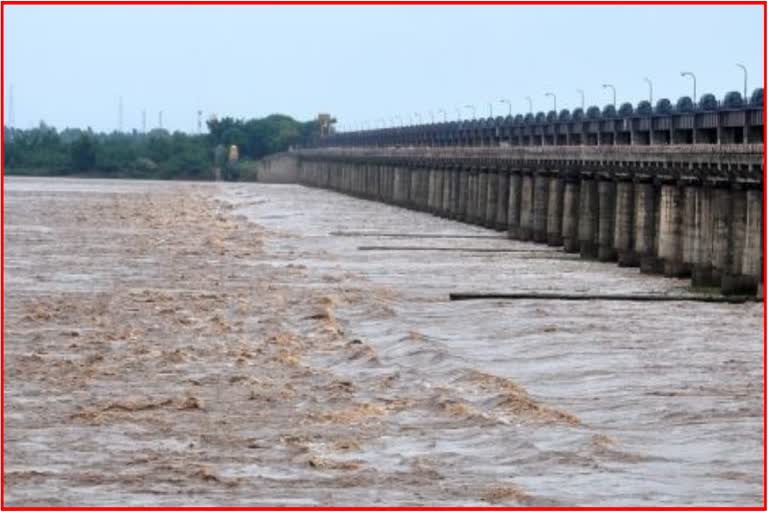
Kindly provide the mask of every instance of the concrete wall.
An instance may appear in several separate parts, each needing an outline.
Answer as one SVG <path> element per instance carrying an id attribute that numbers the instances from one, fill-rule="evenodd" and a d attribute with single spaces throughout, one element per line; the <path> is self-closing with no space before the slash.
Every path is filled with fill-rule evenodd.
<path id="1" fill-rule="evenodd" d="M 298 155 L 291 153 L 278 153 L 265 158 L 256 163 L 256 167 L 257 175 L 256 180 L 260 182 L 271 183 L 297 183 L 299 176 L 299 168 Z"/>

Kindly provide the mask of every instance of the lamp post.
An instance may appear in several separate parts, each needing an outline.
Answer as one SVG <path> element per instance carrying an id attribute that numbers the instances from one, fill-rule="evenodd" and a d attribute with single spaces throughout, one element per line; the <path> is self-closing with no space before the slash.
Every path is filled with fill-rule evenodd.
<path id="1" fill-rule="evenodd" d="M 746 66 L 742 64 L 737 63 L 736 66 L 740 67 L 743 71 L 743 88 L 744 100 L 746 103 L 747 99 L 747 82 L 748 74 Z"/>
<path id="2" fill-rule="evenodd" d="M 512 107 L 511 102 L 509 99 L 503 99 L 503 98 L 498 101 L 503 104 L 507 104 L 508 106 L 508 116 L 511 116 L 512 111 Z"/>
<path id="3" fill-rule="evenodd" d="M 585 105 L 585 95 L 583 90 L 581 89 L 577 89 L 577 91 L 580 95 L 581 99 L 581 108 L 583 112 Z"/>
<path id="4" fill-rule="evenodd" d="M 603 84 L 602 87 L 606 89 L 609 88 L 612 90 L 613 99 L 613 103 L 614 109 L 616 106 L 616 91 L 614 86 L 610 84 Z"/>
<path id="5" fill-rule="evenodd" d="M 529 96 L 527 96 L 524 98 L 528 101 L 529 105 L 529 113 L 533 114 L 533 102 L 531 97 Z"/>
<path id="6" fill-rule="evenodd" d="M 556 114 L 557 112 L 557 103 L 556 96 L 554 93 L 548 92 L 544 94 L 546 95 L 544 96 L 551 96 L 553 99 L 553 108 Z"/>
<path id="7" fill-rule="evenodd" d="M 685 71 L 687 72 L 681 72 L 681 76 L 689 76 L 693 81 L 693 100 L 695 104 L 697 100 L 696 93 L 696 77 L 694 73 Z"/>
<path id="8" fill-rule="evenodd" d="M 653 104 L 653 86 L 652 82 L 649 78 L 645 77 L 644 76 L 644 81 L 648 84 L 649 88 L 649 102 L 652 106 Z"/>
<path id="9" fill-rule="evenodd" d="M 459 107 L 457 105 L 455 108 L 457 115 L 457 121 L 461 121 L 461 111 Z"/>
<path id="10" fill-rule="evenodd" d="M 476 117 L 476 107 L 473 105 L 465 105 L 464 107 L 468 109 L 471 109 L 473 113 L 472 116 L 473 121 Z"/>
<path id="11" fill-rule="evenodd" d="M 434 113 L 431 109 L 429 112 L 431 123 L 432 124 L 434 124 Z"/>

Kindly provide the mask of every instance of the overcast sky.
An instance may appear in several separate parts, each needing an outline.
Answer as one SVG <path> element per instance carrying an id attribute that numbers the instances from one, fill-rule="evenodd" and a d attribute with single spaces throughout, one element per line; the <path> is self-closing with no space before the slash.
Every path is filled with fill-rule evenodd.
<path id="1" fill-rule="evenodd" d="M 148 129 L 158 125 L 158 110 L 163 110 L 165 128 L 195 132 L 198 108 L 207 115 L 257 117 L 281 112 L 306 121 L 320 112 L 332 112 L 345 127 L 404 121 L 443 117 L 442 108 L 449 118 L 471 117 L 473 104 L 478 115 L 486 115 L 492 102 L 495 115 L 508 113 L 500 98 L 510 99 L 513 113 L 528 112 L 527 95 L 532 97 L 535 110 L 551 110 L 553 101 L 543 93 L 555 92 L 559 109 L 580 106 L 579 88 L 586 92 L 586 105 L 611 103 L 611 94 L 600 86 L 607 82 L 616 86 L 618 103 L 648 98 L 648 87 L 642 77 L 653 79 L 655 99 L 691 94 L 691 81 L 680 76 L 681 70 L 697 73 L 699 95 L 710 91 L 720 97 L 729 90 L 742 90 L 742 72 L 735 63 L 742 63 L 749 68 L 749 92 L 761 85 L 763 73 L 762 7 L 756 6 L 215 6 L 12 6 L 5 6 L 5 86 L 6 124 L 9 86 L 13 86 L 15 127 L 28 128 L 42 120 L 59 128 L 69 126 L 111 131 L 118 127 L 118 101 L 122 95 L 124 106 L 123 129 L 141 128 L 141 111 L 146 108 Z"/>

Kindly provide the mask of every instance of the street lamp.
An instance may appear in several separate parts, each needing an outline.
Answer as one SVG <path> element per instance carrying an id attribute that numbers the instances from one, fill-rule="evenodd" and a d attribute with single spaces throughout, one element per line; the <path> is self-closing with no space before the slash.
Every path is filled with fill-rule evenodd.
<path id="1" fill-rule="evenodd" d="M 553 99 L 553 107 L 555 112 L 557 113 L 557 103 L 556 96 L 554 93 L 548 92 L 544 94 L 546 95 L 544 96 L 551 96 Z"/>
<path id="2" fill-rule="evenodd" d="M 511 102 L 509 99 L 499 99 L 500 103 L 509 105 L 508 106 L 508 116 L 511 116 L 512 111 L 512 107 Z"/>
<path id="3" fill-rule="evenodd" d="M 533 113 L 533 102 L 531 97 L 530 96 L 526 96 L 525 99 L 528 101 L 529 105 L 529 111 L 532 115 Z"/>
<path id="4" fill-rule="evenodd" d="M 577 92 L 580 93 L 581 99 L 581 108 L 583 112 L 585 105 L 585 98 L 584 91 L 581 89 L 577 89 Z"/>
<path id="5" fill-rule="evenodd" d="M 476 107 L 473 105 L 465 105 L 464 107 L 468 109 L 471 109 L 473 113 L 472 116 L 473 121 L 476 117 Z"/>
<path id="6" fill-rule="evenodd" d="M 695 104 L 697 99 L 696 94 L 696 76 L 691 72 L 681 72 L 681 76 L 688 76 L 692 78 L 693 82 L 693 101 Z"/>
<path id="7" fill-rule="evenodd" d="M 457 115 L 457 121 L 461 121 L 461 111 L 459 107 L 457 105 L 455 108 Z"/>
<path id="8" fill-rule="evenodd" d="M 744 79 L 743 87 L 744 95 L 744 100 L 746 103 L 747 99 L 747 76 L 748 78 L 747 68 L 742 64 L 738 64 L 737 62 L 736 66 L 740 67 L 743 71 Z"/>
<path id="9" fill-rule="evenodd" d="M 612 89 L 613 99 L 613 103 L 615 109 L 616 106 L 616 91 L 614 86 L 610 84 L 603 84 L 602 87 L 604 88 L 608 88 Z"/>
<path id="10" fill-rule="evenodd" d="M 649 78 L 645 77 L 644 80 L 648 85 L 649 87 L 649 101 L 652 106 L 653 104 L 653 86 L 652 82 Z"/>
<path id="11" fill-rule="evenodd" d="M 432 124 L 434 124 L 434 113 L 431 109 L 429 112 L 431 123 Z"/>
<path id="12" fill-rule="evenodd" d="M 447 122 L 447 112 L 443 109 L 439 109 L 438 112 L 443 114 L 443 122 Z"/>
<path id="13" fill-rule="evenodd" d="M 488 103 L 489 109 L 489 118 L 493 119 L 493 114 L 492 103 Z"/>

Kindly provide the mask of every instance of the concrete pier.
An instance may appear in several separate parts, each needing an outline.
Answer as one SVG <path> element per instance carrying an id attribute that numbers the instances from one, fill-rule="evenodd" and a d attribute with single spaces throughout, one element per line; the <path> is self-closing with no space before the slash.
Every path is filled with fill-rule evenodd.
<path id="1" fill-rule="evenodd" d="M 450 217 L 450 207 L 451 179 L 451 172 L 449 167 L 444 166 L 442 170 L 442 194 L 440 210 L 440 216 L 446 217 Z"/>
<path id="2" fill-rule="evenodd" d="M 748 205 L 748 193 L 740 187 L 734 187 L 730 192 L 731 213 L 729 239 L 725 269 L 722 275 L 721 289 L 723 294 L 736 295 L 754 294 L 757 290 L 757 280 L 755 276 L 743 271 L 746 257 L 748 263 L 752 263 L 757 255 L 755 248 L 756 234 L 754 230 L 758 215 L 753 201 L 751 213 Z M 753 232 L 752 236 L 748 236 L 748 214 L 752 213 Z M 750 256 L 746 256 L 745 251 L 749 239 L 751 252 Z"/>
<path id="3" fill-rule="evenodd" d="M 412 178 L 412 200 L 413 208 L 422 211 L 426 209 L 426 192 L 427 188 L 425 185 L 425 177 L 427 172 L 425 168 L 420 165 L 412 170 L 413 175 Z"/>
<path id="4" fill-rule="evenodd" d="M 714 234 L 713 191 L 710 186 L 697 187 L 693 238 L 694 242 L 693 250 L 692 285 L 696 287 L 710 287 L 719 286 L 719 282 L 715 279 L 713 269 L 713 238 Z"/>
<path id="5" fill-rule="evenodd" d="M 518 239 L 522 241 L 527 241 L 532 239 L 533 235 L 534 196 L 534 178 L 530 172 L 522 175 L 521 195 L 520 204 L 520 218 L 518 235 Z"/>
<path id="6" fill-rule="evenodd" d="M 764 240 L 762 191 L 758 189 L 749 189 L 746 194 L 746 210 L 745 241 L 743 251 L 741 267 L 742 281 L 746 293 L 750 293 L 753 288 L 760 296 L 763 284 L 763 248 Z"/>
<path id="7" fill-rule="evenodd" d="M 580 186 L 579 211 L 578 231 L 579 251 L 582 258 L 589 259 L 597 258 L 598 254 L 598 249 L 597 238 L 598 234 L 599 212 L 598 186 L 596 181 L 590 176 L 582 179 Z"/>
<path id="8" fill-rule="evenodd" d="M 547 224 L 548 218 L 547 214 L 549 201 L 548 197 L 549 189 L 549 178 L 545 170 L 539 170 L 534 175 L 533 221 L 532 236 L 534 241 L 540 243 L 546 243 L 548 236 Z"/>
<path id="9" fill-rule="evenodd" d="M 616 184 L 616 198 L 615 213 L 614 236 L 614 247 L 616 251 L 619 266 L 628 267 L 639 266 L 639 259 L 635 250 L 634 212 L 635 202 L 634 183 L 628 179 L 621 179 Z"/>
<path id="10" fill-rule="evenodd" d="M 680 184 L 683 200 L 682 227 L 682 261 L 686 271 L 686 275 L 691 276 L 696 259 L 697 208 L 699 207 L 699 203 L 698 194 L 701 188 L 688 184 Z"/>
<path id="11" fill-rule="evenodd" d="M 507 227 L 508 237 L 511 239 L 520 239 L 520 220 L 521 208 L 522 186 L 522 174 L 516 169 L 509 173 L 509 191 L 508 196 Z"/>
<path id="12" fill-rule="evenodd" d="M 551 246 L 558 246 L 563 245 L 563 202 L 564 186 L 563 179 L 556 175 L 552 175 L 549 179 L 548 190 L 547 223 L 546 232 L 547 230 L 547 244 Z"/>
<path id="13" fill-rule="evenodd" d="M 480 169 L 478 174 L 477 191 L 477 202 L 475 212 L 475 223 L 479 225 L 486 225 L 486 217 L 488 197 L 488 177 L 489 173 L 487 168 L 484 167 Z"/>
<path id="14" fill-rule="evenodd" d="M 435 171 L 433 209 L 432 211 L 437 215 L 442 215 L 443 188 L 443 182 L 444 172 L 442 168 L 436 168 Z"/>
<path id="15" fill-rule="evenodd" d="M 476 169 L 470 169 L 468 174 L 467 206 L 465 216 L 465 222 L 470 223 L 475 223 L 475 215 L 477 200 L 477 194 L 478 173 Z"/>
<path id="16" fill-rule="evenodd" d="M 682 277 L 689 273 L 683 261 L 683 195 L 681 189 L 673 184 L 664 184 L 661 188 L 661 195 L 658 252 L 658 257 L 663 267 L 664 275 L 670 277 Z"/>
<path id="17" fill-rule="evenodd" d="M 467 169 L 461 168 L 458 170 L 459 184 L 458 209 L 457 218 L 462 221 L 467 222 L 468 218 L 467 214 L 469 193 L 469 178 L 470 174 Z"/>
<path id="18" fill-rule="evenodd" d="M 580 251 L 579 234 L 579 217 L 580 183 L 577 176 L 570 175 L 565 178 L 563 194 L 563 217 L 562 224 L 563 242 L 564 250 L 569 253 L 577 253 Z"/>
<path id="19" fill-rule="evenodd" d="M 634 223 L 635 235 L 635 251 L 640 263 L 641 271 L 647 273 L 659 272 L 659 263 L 655 251 L 656 223 L 656 204 L 654 187 L 652 183 L 647 181 L 639 181 L 634 183 L 635 195 L 634 203 L 635 207 Z"/>
<path id="20" fill-rule="evenodd" d="M 431 213 L 434 212 L 435 194 L 435 174 L 436 172 L 434 168 L 430 168 L 427 172 L 428 172 L 428 184 L 427 205 L 426 210 Z"/>
<path id="21" fill-rule="evenodd" d="M 496 219 L 498 204 L 498 171 L 495 169 L 489 169 L 487 175 L 486 198 L 486 208 L 484 226 L 493 229 L 496 227 Z"/>
<path id="22" fill-rule="evenodd" d="M 498 171 L 497 178 L 497 188 L 498 192 L 496 218 L 495 221 L 495 230 L 504 231 L 507 229 L 507 224 L 509 200 L 509 173 L 507 169 L 502 169 Z"/>
<path id="23" fill-rule="evenodd" d="M 598 254 L 597 256 L 600 261 L 615 261 L 618 257 L 614 246 L 614 242 L 616 191 L 616 184 L 613 180 L 600 179 L 598 182 L 598 232 L 597 236 L 598 244 Z"/>
<path id="24" fill-rule="evenodd" d="M 450 195 L 450 205 L 449 218 L 454 219 L 460 219 L 459 210 L 460 182 L 459 171 L 456 166 L 451 166 L 449 169 L 451 188 Z"/>
<path id="25" fill-rule="evenodd" d="M 722 283 L 723 277 L 728 273 L 729 259 L 729 241 L 731 234 L 731 225 L 732 206 L 730 189 L 723 186 L 719 186 L 712 189 L 712 231 L 711 278 L 712 282 L 718 283 Z"/>

